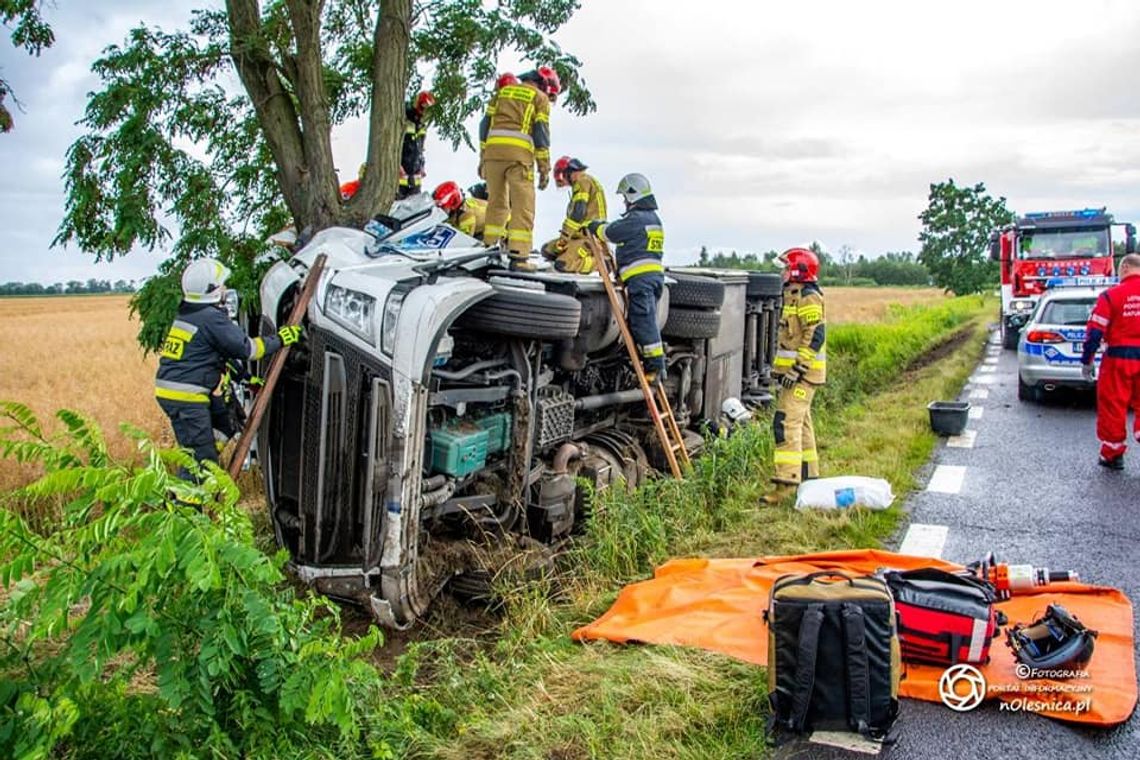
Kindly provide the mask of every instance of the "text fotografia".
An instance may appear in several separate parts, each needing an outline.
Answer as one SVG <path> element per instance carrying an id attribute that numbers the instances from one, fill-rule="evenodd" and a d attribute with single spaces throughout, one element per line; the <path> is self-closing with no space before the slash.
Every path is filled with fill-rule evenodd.
<path id="1" fill-rule="evenodd" d="M 1015 675 L 1021 680 L 1044 679 L 1060 680 L 1069 679 L 1089 679 L 1089 673 L 1085 670 L 1041 669 L 1033 668 L 1023 663 L 1018 663 L 1015 668 Z"/>
<path id="2" fill-rule="evenodd" d="M 1041 712 L 1070 713 L 1077 715 L 1091 711 L 1092 697 L 1074 701 L 1056 700 L 1044 700 L 1027 697 L 1016 697 L 1004 700 L 999 705 L 1000 711 L 1037 713 Z"/>

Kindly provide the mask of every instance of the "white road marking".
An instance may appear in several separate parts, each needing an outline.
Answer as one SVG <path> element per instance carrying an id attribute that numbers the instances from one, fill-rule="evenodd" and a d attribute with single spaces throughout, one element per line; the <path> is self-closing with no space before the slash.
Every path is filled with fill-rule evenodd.
<path id="1" fill-rule="evenodd" d="M 998 364 L 999 360 L 998 356 L 992 356 L 984 359 L 983 362 L 984 365 L 994 365 Z"/>
<path id="2" fill-rule="evenodd" d="M 966 472 L 966 466 L 938 465 L 925 489 L 929 492 L 951 494 L 957 494 L 961 490 Z"/>
<path id="3" fill-rule="evenodd" d="M 985 364 L 977 369 L 982 373 L 994 373 L 997 371 L 997 367 L 993 365 L 989 364 Z"/>
<path id="4" fill-rule="evenodd" d="M 970 378 L 970 382 L 980 384 L 993 384 L 997 382 L 996 376 L 992 374 L 982 374 Z"/>
<path id="5" fill-rule="evenodd" d="M 940 558 L 942 554 L 948 535 L 949 527 L 944 525 L 911 523 L 897 553 L 914 556 Z"/>
<path id="6" fill-rule="evenodd" d="M 975 441 L 977 434 L 976 430 L 966 429 L 961 435 L 948 437 L 947 446 L 955 448 L 965 448 L 970 449 L 974 447 Z"/>
<path id="7" fill-rule="evenodd" d="M 985 410 L 984 407 L 976 406 L 971 406 L 968 413 L 968 418 L 972 420 L 977 420 L 982 418 Z M 988 397 L 988 391 L 983 391 L 987 395 Z"/>
<path id="8" fill-rule="evenodd" d="M 974 399 L 987 399 L 989 396 L 989 390 L 982 388 L 976 388 L 978 389 L 973 389 L 969 395 L 969 398 Z"/>
<path id="9" fill-rule="evenodd" d="M 884 745 L 880 742 L 876 742 L 853 732 L 827 731 L 814 731 L 808 738 L 809 742 L 869 755 L 879 755 Z"/>

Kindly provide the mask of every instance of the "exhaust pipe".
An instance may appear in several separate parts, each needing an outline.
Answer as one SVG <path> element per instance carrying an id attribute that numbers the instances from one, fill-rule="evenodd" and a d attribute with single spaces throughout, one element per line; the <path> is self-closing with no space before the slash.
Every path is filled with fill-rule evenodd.
<path id="1" fill-rule="evenodd" d="M 1054 384 L 1047 383 L 1043 385 L 1044 390 L 1048 392 L 1053 392 L 1058 387 Z"/>

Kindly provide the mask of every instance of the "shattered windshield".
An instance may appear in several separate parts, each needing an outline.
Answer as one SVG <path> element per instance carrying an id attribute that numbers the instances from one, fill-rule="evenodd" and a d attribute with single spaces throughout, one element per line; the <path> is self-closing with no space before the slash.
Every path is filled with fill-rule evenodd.
<path id="1" fill-rule="evenodd" d="M 1109 233 L 1107 228 L 1099 229 L 1073 229 L 1042 230 L 1034 232 L 1023 231 L 1019 238 L 1021 259 L 1058 259 L 1103 257 L 1109 255 Z"/>

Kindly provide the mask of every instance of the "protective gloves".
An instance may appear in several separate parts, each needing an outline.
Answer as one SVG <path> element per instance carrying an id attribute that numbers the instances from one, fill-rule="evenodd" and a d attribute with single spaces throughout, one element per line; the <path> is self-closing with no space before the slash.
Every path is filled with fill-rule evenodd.
<path id="1" fill-rule="evenodd" d="M 792 370 L 779 376 L 779 381 L 782 387 L 786 389 L 791 389 L 800 381 L 801 375 L 794 367 Z"/>
<path id="2" fill-rule="evenodd" d="M 288 325 L 280 328 L 278 334 L 282 342 L 282 346 L 290 346 L 300 341 L 302 336 L 302 328 L 298 325 Z"/>
<path id="3" fill-rule="evenodd" d="M 549 174 L 545 172 L 539 174 L 538 185 L 537 185 L 539 190 L 545 190 L 549 183 Z"/>

